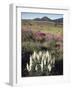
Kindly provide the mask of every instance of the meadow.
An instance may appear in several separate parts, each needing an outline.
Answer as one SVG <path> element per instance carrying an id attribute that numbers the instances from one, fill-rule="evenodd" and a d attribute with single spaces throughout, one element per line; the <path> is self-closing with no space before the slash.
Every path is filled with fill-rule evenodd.
<path id="1" fill-rule="evenodd" d="M 28 30 L 28 29 L 33 31 L 34 32 L 41 31 L 41 32 L 55 34 L 55 35 L 58 34 L 63 34 L 63 27 L 64 26 L 60 25 L 55 26 L 55 23 L 46 21 L 35 21 L 27 20 L 29 21 L 23 20 L 22 23 L 22 29 L 24 30 Z"/>
<path id="2" fill-rule="evenodd" d="M 22 67 L 21 74 L 22 72 L 22 77 L 31 76 L 43 76 L 58 75 L 63 75 L 63 26 L 62 24 L 48 21 L 44 21 L 28 20 L 21 20 L 21 37 L 22 35 L 21 39 L 22 43 L 21 41 L 22 55 Z"/>

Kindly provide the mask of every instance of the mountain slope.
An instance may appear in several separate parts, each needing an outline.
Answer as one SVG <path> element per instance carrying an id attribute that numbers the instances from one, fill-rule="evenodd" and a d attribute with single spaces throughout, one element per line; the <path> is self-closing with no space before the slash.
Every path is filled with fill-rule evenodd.
<path id="1" fill-rule="evenodd" d="M 36 18 L 32 20 L 41 21 L 53 21 L 51 19 L 45 16 L 41 18 Z"/>
<path id="2" fill-rule="evenodd" d="M 45 16 L 41 18 L 36 18 L 32 20 L 37 21 L 47 21 L 57 23 L 63 23 L 63 18 L 54 19 L 54 20 L 51 19 Z"/>

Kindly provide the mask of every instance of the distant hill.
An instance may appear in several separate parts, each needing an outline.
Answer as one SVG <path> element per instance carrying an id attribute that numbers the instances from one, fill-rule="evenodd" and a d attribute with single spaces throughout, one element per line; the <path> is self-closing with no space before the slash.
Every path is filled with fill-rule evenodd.
<path id="1" fill-rule="evenodd" d="M 54 19 L 54 20 L 51 19 L 45 16 L 41 18 L 28 19 L 24 19 L 21 21 L 25 21 L 25 22 L 33 20 L 34 21 L 45 21 L 49 23 L 52 23 L 58 25 L 58 24 L 63 25 L 63 18 Z"/>
<path id="2" fill-rule="evenodd" d="M 42 19 L 38 18 L 36 18 L 32 20 L 40 21 Z"/>
<path id="3" fill-rule="evenodd" d="M 53 21 L 51 19 L 47 17 L 44 17 L 40 19 L 43 21 Z"/>
<path id="4" fill-rule="evenodd" d="M 63 23 L 63 18 L 61 18 L 53 20 L 53 22 L 58 23 Z"/>
<path id="5" fill-rule="evenodd" d="M 32 20 L 41 21 L 47 21 L 57 23 L 63 23 L 63 18 L 54 19 L 54 20 L 51 19 L 45 16 L 41 18 L 36 18 Z"/>
<path id="6" fill-rule="evenodd" d="M 38 18 L 33 19 L 33 20 L 40 21 L 53 21 L 51 19 L 45 16 L 46 17 Z"/>

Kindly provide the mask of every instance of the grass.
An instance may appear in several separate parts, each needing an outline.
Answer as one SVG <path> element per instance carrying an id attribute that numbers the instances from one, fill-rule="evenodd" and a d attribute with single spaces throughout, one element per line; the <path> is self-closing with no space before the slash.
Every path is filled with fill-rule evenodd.
<path id="1" fill-rule="evenodd" d="M 62 30 L 63 32 L 62 28 L 51 26 L 53 27 L 50 26 L 46 26 L 48 27 L 44 27 L 41 31 L 45 33 L 49 33 L 57 35 L 55 34 L 62 34 L 63 33 Z"/>
<path id="2" fill-rule="evenodd" d="M 34 32 L 41 31 L 41 32 L 55 34 L 56 35 L 57 34 L 61 34 L 62 36 L 63 32 L 63 27 L 61 26 L 56 26 L 53 24 L 49 24 L 51 23 L 40 21 L 42 22 L 38 21 L 34 22 L 36 21 L 28 21 L 26 22 L 22 22 L 22 26 L 23 30 L 29 30 L 29 29 L 33 31 Z"/>

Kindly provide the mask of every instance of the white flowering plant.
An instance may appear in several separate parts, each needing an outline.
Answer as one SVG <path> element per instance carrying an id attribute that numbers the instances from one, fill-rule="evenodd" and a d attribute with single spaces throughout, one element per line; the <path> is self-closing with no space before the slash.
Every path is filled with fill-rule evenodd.
<path id="1" fill-rule="evenodd" d="M 34 51 L 34 52 L 30 57 L 29 65 L 28 62 L 26 66 L 26 67 L 29 74 L 29 75 L 33 76 L 37 76 L 42 75 L 40 76 L 45 75 L 49 75 L 52 70 L 53 66 L 54 68 L 55 61 L 55 57 L 51 55 L 51 54 L 48 50 L 46 51 L 40 51 L 38 52 Z"/>

